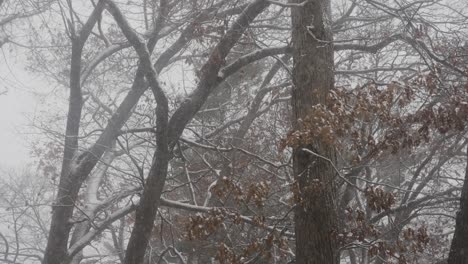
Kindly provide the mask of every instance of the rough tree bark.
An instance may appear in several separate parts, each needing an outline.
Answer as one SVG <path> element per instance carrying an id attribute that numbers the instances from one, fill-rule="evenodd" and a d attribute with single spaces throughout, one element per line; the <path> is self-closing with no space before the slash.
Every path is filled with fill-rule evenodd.
<path id="1" fill-rule="evenodd" d="M 90 17 L 79 32 L 75 33 L 75 29 L 71 30 L 72 49 L 70 73 L 70 99 L 66 130 L 64 154 L 58 191 L 56 201 L 54 206 L 46 251 L 44 257 L 43 263 L 48 264 L 57 264 L 61 263 L 67 255 L 67 251 L 69 235 L 72 226 L 71 219 L 79 189 L 79 182 L 84 181 L 84 175 L 76 172 L 73 164 L 76 158 L 76 154 L 78 150 L 78 137 L 80 124 L 82 105 L 82 94 L 80 77 L 81 67 L 81 57 L 84 45 L 100 15 L 104 7 L 104 3 L 100 0 Z"/>
<path id="2" fill-rule="evenodd" d="M 168 163 L 170 158 L 167 140 L 168 114 L 168 102 L 165 94 L 159 82 L 157 72 L 152 64 L 147 46 L 132 29 L 116 5 L 111 1 L 106 1 L 108 6 L 109 11 L 115 19 L 125 36 L 135 49 L 140 59 L 140 64 L 145 68 L 145 76 L 154 95 L 157 104 L 155 113 L 156 115 L 156 150 L 154 156 L 154 160 L 144 187 L 139 207 L 137 207 L 135 224 L 127 247 L 127 251 L 124 259 L 125 263 L 142 263 L 152 229 L 155 216 L 158 209 L 158 202 L 163 190 L 168 168 Z"/>
<path id="3" fill-rule="evenodd" d="M 333 147 L 317 137 L 314 142 L 295 147 L 293 151 L 293 166 L 297 184 L 297 204 L 295 212 L 296 256 L 296 263 L 300 264 L 325 263 L 339 263 L 339 256 L 336 244 L 332 235 L 336 230 L 335 181 L 336 173 L 330 163 L 335 161 Z M 294 61 L 293 76 L 292 106 L 293 110 L 293 130 L 301 129 L 301 122 L 310 112 L 312 105 L 324 104 L 329 90 L 334 86 L 333 51 L 330 12 L 330 0 L 313 0 L 307 2 L 304 6 L 291 8 L 293 57 Z M 294 3 L 302 3 L 302 0 L 295 0 Z"/>
<path id="4" fill-rule="evenodd" d="M 460 207 L 457 213 L 456 218 L 456 225 L 450 250 L 448 260 L 448 264 L 461 264 L 468 263 L 468 160 L 467 162 L 464 182 L 462 190 L 460 201 Z M 467 149 L 467 158 L 468 156 L 468 147 Z"/>

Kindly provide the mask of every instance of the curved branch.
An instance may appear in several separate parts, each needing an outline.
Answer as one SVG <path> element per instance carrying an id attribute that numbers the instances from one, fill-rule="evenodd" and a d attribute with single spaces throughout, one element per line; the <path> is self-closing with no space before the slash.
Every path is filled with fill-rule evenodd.
<path id="1" fill-rule="evenodd" d="M 236 21 L 226 33 L 213 50 L 208 60 L 202 68 L 201 71 L 201 77 L 196 89 L 182 104 L 173 115 L 169 122 L 169 139 L 170 149 L 174 146 L 188 123 L 199 110 L 215 87 L 220 83 L 220 78 L 218 74 L 221 69 L 227 55 L 240 38 L 250 23 L 266 8 L 271 4 L 265 0 L 256 0 L 251 3 L 238 18 Z"/>
<path id="2" fill-rule="evenodd" d="M 369 45 L 353 44 L 336 44 L 334 45 L 334 49 L 335 51 L 346 50 L 353 50 L 366 52 L 371 53 L 375 53 L 389 45 L 394 42 L 398 40 L 403 40 L 404 38 L 402 34 L 396 34 L 385 39 L 380 42 L 373 45 L 367 46 Z"/>
<path id="3" fill-rule="evenodd" d="M 132 204 L 125 207 L 115 212 L 108 216 L 106 220 L 104 221 L 94 229 L 90 231 L 69 248 L 66 256 L 70 259 L 83 249 L 87 245 L 97 236 L 103 232 L 106 229 L 115 221 L 128 214 L 132 212 L 136 209 L 137 204 Z"/>

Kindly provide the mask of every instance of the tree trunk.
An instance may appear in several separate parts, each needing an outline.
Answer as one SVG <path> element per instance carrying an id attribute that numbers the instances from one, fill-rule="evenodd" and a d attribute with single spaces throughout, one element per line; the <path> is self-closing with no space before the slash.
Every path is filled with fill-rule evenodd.
<path id="1" fill-rule="evenodd" d="M 335 161 L 334 148 L 318 137 L 314 142 L 295 147 L 293 151 L 293 162 L 294 172 L 298 186 L 296 193 L 298 199 L 295 214 L 296 252 L 296 264 L 328 263 L 339 263 L 339 255 L 332 233 L 336 231 L 337 223 L 335 200 L 336 192 L 335 183 L 336 173 L 330 163 Z M 333 50 L 330 14 L 330 0 L 313 0 L 300 7 L 292 7 L 292 39 L 294 64 L 293 75 L 294 88 L 292 94 L 293 122 L 293 129 L 297 130 L 301 129 L 301 122 L 310 112 L 313 105 L 320 104 L 325 104 L 327 94 L 334 85 Z M 294 3 L 302 3 L 304 0 L 295 0 Z M 319 157 L 313 152 L 330 160 Z"/>
<path id="2" fill-rule="evenodd" d="M 456 216 L 456 224 L 452 242 L 449 254 L 448 264 L 463 264 L 468 263 L 468 199 L 468 160 L 467 163 L 464 182 L 462 189 L 461 197 L 460 202 L 460 208 Z M 468 147 L 467 149 L 467 158 L 468 156 Z"/>
<path id="3" fill-rule="evenodd" d="M 48 239 L 43 261 L 44 264 L 57 264 L 64 263 L 67 257 L 67 253 L 69 234 L 72 227 L 72 218 L 76 200 L 82 183 L 86 177 L 86 174 L 77 172 L 77 168 L 72 168 L 72 164 L 77 162 L 78 140 L 83 100 L 81 86 L 81 60 L 83 48 L 85 43 L 102 12 L 104 7 L 104 2 L 99 1 L 88 20 L 77 34 L 73 33 L 72 40 L 72 48 L 70 72 L 70 93 L 69 106 L 66 125 L 64 151 L 59 186 L 55 203 L 52 207 L 53 209 Z"/>

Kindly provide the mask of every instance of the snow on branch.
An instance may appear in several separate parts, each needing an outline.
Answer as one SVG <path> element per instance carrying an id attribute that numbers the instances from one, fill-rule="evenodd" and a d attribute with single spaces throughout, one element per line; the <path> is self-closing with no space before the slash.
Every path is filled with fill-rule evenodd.
<path id="1" fill-rule="evenodd" d="M 116 211 L 108 216 L 107 219 L 93 229 L 92 229 L 85 235 L 79 240 L 69 248 L 67 255 L 71 258 L 79 252 L 93 240 L 97 236 L 103 232 L 106 229 L 115 221 L 134 211 L 136 208 L 137 204 L 132 204 L 127 206 Z"/>
<path id="2" fill-rule="evenodd" d="M 206 213 L 216 209 L 218 209 L 215 207 L 199 206 L 183 203 L 176 201 L 170 200 L 163 198 L 161 198 L 161 205 L 164 206 L 179 209 L 195 212 Z M 257 226 L 252 218 L 245 216 L 239 215 L 240 219 L 242 222 Z M 278 229 L 274 226 L 265 226 L 265 229 L 271 231 L 278 231 Z M 285 231 L 287 232 L 282 232 L 283 235 L 287 237 L 294 237 L 294 233 Z"/>
<path id="3" fill-rule="evenodd" d="M 68 251 L 68 255 L 70 258 L 74 256 L 93 240 L 94 238 L 100 234 L 106 229 L 114 222 L 124 216 L 134 211 L 139 204 L 139 201 L 132 204 L 122 208 L 109 215 L 103 222 L 99 224 L 94 226 L 91 230 L 70 247 Z M 160 202 L 161 206 L 190 211 L 194 212 L 206 213 L 218 208 L 215 207 L 199 206 L 161 198 Z M 249 217 L 240 215 L 239 217 L 242 222 L 253 225 L 258 226 L 255 222 L 255 220 Z M 271 231 L 279 231 L 275 226 L 265 226 L 264 229 Z M 294 233 L 286 231 L 282 233 L 284 236 L 294 238 Z"/>
<path id="4" fill-rule="evenodd" d="M 277 1 L 269 0 L 268 2 L 274 5 L 277 5 L 283 7 L 287 7 L 291 8 L 295 7 L 295 8 L 299 7 L 303 7 L 309 2 L 311 1 L 307 0 L 300 3 L 285 3 Z"/>

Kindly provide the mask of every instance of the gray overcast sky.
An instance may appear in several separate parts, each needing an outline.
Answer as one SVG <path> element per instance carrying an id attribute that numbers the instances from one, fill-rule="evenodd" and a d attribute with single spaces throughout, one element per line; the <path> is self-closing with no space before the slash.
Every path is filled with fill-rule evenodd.
<path id="1" fill-rule="evenodd" d="M 8 89 L 7 94 L 0 95 L 0 167 L 17 167 L 25 165 L 29 159 L 29 152 L 28 143 L 26 138 L 28 134 L 27 128 L 28 120 L 25 116 L 34 113 L 37 104 L 32 93 L 33 89 L 38 91 L 42 85 L 36 78 L 32 78 L 30 73 L 27 73 L 24 69 L 24 65 L 17 60 L 7 52 L 0 55 L 0 90 Z"/>

